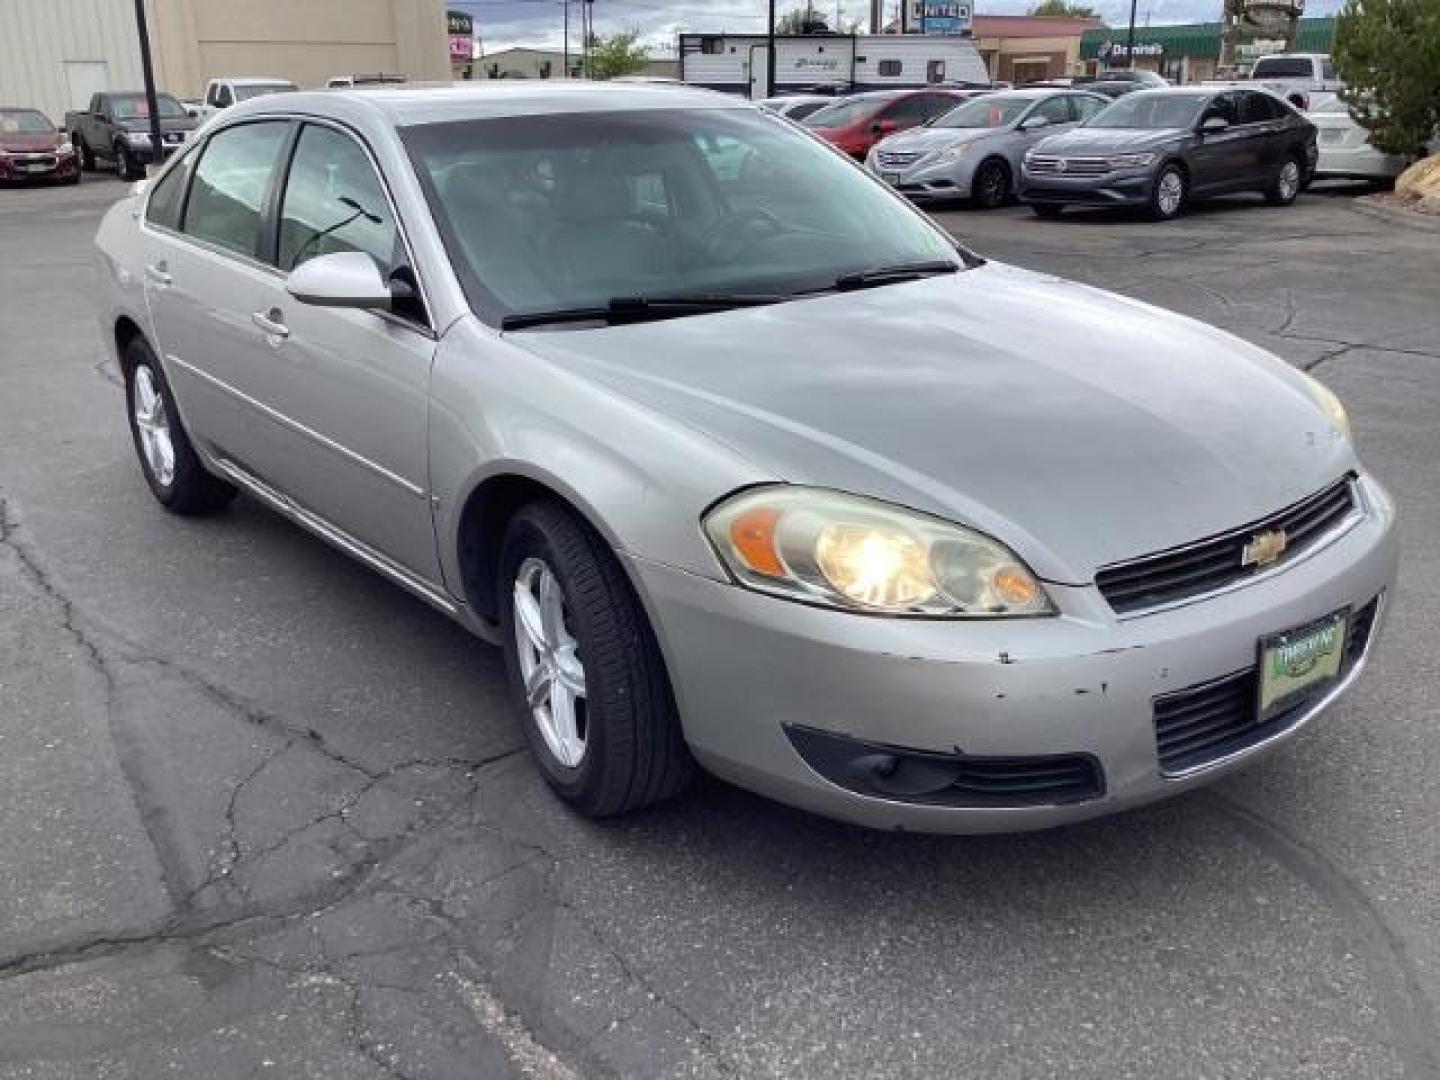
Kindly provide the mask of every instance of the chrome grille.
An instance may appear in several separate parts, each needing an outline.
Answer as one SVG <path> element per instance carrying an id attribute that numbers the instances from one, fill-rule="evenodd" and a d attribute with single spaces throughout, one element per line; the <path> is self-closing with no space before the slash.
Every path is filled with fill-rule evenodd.
<path id="1" fill-rule="evenodd" d="M 903 168 L 912 164 L 922 156 L 920 152 L 878 151 L 877 156 L 877 161 L 883 168 Z"/>
<path id="2" fill-rule="evenodd" d="M 1357 505 L 1352 476 L 1348 476 L 1300 502 L 1269 517 L 1209 539 L 1100 570 L 1095 582 L 1116 613 L 1131 613 L 1218 589 L 1261 571 L 1264 566 L 1244 564 L 1244 551 L 1258 533 L 1284 530 L 1288 544 L 1278 562 L 1282 563 L 1308 548 L 1356 512 Z"/>
<path id="3" fill-rule="evenodd" d="M 1065 157 L 1049 155 L 1030 155 L 1025 160 L 1025 170 L 1033 175 L 1082 176 L 1094 176 L 1103 175 L 1111 171 L 1107 159 L 1095 157 Z"/>

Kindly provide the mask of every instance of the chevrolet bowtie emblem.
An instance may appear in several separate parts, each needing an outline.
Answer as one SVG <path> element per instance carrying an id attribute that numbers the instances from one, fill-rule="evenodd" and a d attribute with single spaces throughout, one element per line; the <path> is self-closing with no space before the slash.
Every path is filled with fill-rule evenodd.
<path id="1" fill-rule="evenodd" d="M 1244 548 L 1241 561 L 1243 567 L 1268 565 L 1279 559 L 1287 549 L 1289 540 L 1285 529 L 1278 529 L 1264 531 L 1254 535 Z"/>

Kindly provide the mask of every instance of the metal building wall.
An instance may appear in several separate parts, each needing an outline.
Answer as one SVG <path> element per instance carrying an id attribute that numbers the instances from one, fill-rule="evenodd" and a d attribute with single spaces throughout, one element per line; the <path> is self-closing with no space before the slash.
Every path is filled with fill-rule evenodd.
<path id="1" fill-rule="evenodd" d="M 142 80 L 132 0 L 0 0 L 0 104 L 38 107 L 58 123 L 72 106 L 66 72 L 66 62 L 105 62 L 112 86 L 139 86 Z"/>

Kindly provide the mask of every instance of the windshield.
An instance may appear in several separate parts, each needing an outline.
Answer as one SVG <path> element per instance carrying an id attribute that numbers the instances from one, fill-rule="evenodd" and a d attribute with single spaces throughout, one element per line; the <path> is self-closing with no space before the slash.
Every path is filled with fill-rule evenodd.
<path id="1" fill-rule="evenodd" d="M 1094 128 L 1157 129 L 1187 128 L 1193 126 L 1202 107 L 1208 99 L 1204 94 L 1177 94 L 1140 92 L 1121 97 L 1086 121 L 1082 126 Z"/>
<path id="2" fill-rule="evenodd" d="M 1276 57 L 1262 57 L 1256 61 L 1251 73 L 1251 79 L 1276 78 L 1305 78 L 1313 75 L 1313 68 L 1310 60 L 1302 58 Z"/>
<path id="3" fill-rule="evenodd" d="M 995 128 L 1011 125 L 1036 99 L 1032 97 L 1012 95 L 997 94 L 976 98 L 946 113 L 932 122 L 931 127 L 964 129 Z"/>
<path id="4" fill-rule="evenodd" d="M 854 166 L 783 120 L 759 111 L 725 108 L 541 115 L 440 123 L 404 128 L 401 133 L 471 305 L 490 324 L 510 315 L 600 306 L 617 297 L 794 295 L 834 287 L 837 277 L 880 267 L 939 261 L 964 267 L 952 240 Z"/>
<path id="5" fill-rule="evenodd" d="M 109 100 L 113 118 L 122 121 L 148 119 L 149 115 L 148 103 L 144 94 L 111 94 Z M 179 102 L 168 94 L 158 94 L 157 101 L 159 116 L 164 119 L 184 119 L 189 116 Z"/>
<path id="6" fill-rule="evenodd" d="M 843 127 L 859 121 L 867 117 L 887 103 L 890 99 L 864 98 L 853 98 L 819 109 L 803 120 L 804 125 L 810 127 Z"/>
<path id="7" fill-rule="evenodd" d="M 53 133 L 55 129 L 48 119 L 37 110 L 0 110 L 0 133 L 11 134 L 42 134 Z"/>
<path id="8" fill-rule="evenodd" d="M 286 83 L 275 83 L 273 84 L 256 84 L 236 86 L 234 90 L 236 99 L 242 101 L 265 95 L 294 91 L 296 88 L 294 84 Z"/>

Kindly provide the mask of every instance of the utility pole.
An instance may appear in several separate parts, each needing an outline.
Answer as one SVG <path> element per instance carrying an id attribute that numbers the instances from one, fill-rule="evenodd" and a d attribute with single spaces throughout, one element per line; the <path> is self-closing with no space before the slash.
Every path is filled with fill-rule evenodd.
<path id="1" fill-rule="evenodd" d="M 776 22 L 776 0 L 769 0 L 768 9 L 767 54 L 767 75 L 766 98 L 775 97 L 775 74 L 776 52 L 775 40 Z"/>
<path id="2" fill-rule="evenodd" d="M 1127 68 L 1134 70 L 1134 46 L 1137 4 L 1139 0 L 1131 0 L 1126 53 L 1127 59 Z"/>
<path id="3" fill-rule="evenodd" d="M 144 87 L 149 117 L 149 122 L 152 158 L 155 165 L 159 165 L 163 160 L 163 144 L 147 19 L 145 8 L 145 0 L 135 0 L 137 31 L 140 46 Z"/>

